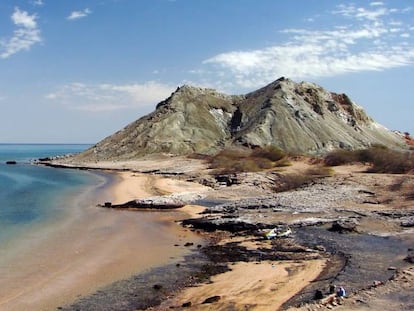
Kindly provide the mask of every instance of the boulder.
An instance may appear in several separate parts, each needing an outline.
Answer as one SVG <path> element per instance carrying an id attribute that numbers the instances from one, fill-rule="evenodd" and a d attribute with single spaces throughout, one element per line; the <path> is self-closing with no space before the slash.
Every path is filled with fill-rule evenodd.
<path id="1" fill-rule="evenodd" d="M 400 224 L 403 227 L 414 227 L 414 216 L 410 217 L 407 217 L 402 220 Z"/>
<path id="2" fill-rule="evenodd" d="M 406 261 L 410 263 L 414 263 L 414 249 L 410 249 L 412 248 L 408 249 L 407 256 L 405 259 L 405 261 Z"/>
<path id="3" fill-rule="evenodd" d="M 214 296 L 210 297 L 206 299 L 201 303 L 203 304 L 208 304 L 216 302 L 217 302 L 222 298 L 219 296 Z"/>
<path id="4" fill-rule="evenodd" d="M 344 220 L 338 220 L 334 222 L 329 230 L 329 231 L 343 233 L 357 232 L 357 228 L 358 222 L 356 219 L 348 219 Z"/>

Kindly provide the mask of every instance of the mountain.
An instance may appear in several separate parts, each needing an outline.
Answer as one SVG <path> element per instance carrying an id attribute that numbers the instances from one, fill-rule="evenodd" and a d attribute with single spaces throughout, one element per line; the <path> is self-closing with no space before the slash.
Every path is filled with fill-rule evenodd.
<path id="1" fill-rule="evenodd" d="M 289 79 L 281 78 L 266 86 L 249 94 L 240 96 L 229 96 L 210 89 L 187 86 L 180 87 L 168 98 L 157 105 L 155 111 L 137 120 L 116 133 L 106 138 L 80 155 L 80 159 L 101 160 L 129 159 L 149 154 L 160 153 L 178 154 L 202 153 L 211 154 L 229 145 L 262 146 L 274 145 L 288 152 L 304 154 L 322 154 L 337 148 L 356 149 L 364 148 L 374 144 L 379 144 L 396 147 L 405 145 L 402 137 L 390 131 L 372 119 L 346 95 L 328 92 L 316 84 L 304 82 L 296 83 Z"/>

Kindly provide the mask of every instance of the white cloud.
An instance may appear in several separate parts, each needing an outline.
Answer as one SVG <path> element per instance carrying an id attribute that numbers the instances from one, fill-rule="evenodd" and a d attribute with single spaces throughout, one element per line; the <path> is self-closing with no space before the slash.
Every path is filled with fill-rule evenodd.
<path id="1" fill-rule="evenodd" d="M 29 50 L 31 46 L 42 41 L 36 19 L 37 19 L 36 14 L 31 15 L 25 11 L 21 11 L 17 6 L 11 16 L 12 21 L 16 27 L 11 38 L 4 40 L 0 40 L 0 58 L 7 58 L 23 50 Z"/>
<path id="2" fill-rule="evenodd" d="M 380 1 L 375 1 L 377 2 L 372 2 L 371 1 L 370 6 L 383 6 L 384 4 L 384 3 Z"/>
<path id="3" fill-rule="evenodd" d="M 280 44 L 259 49 L 234 51 L 218 54 L 202 62 L 210 71 L 214 71 L 216 76 L 221 75 L 220 83 L 231 81 L 233 88 L 253 88 L 270 82 L 281 76 L 297 79 L 306 79 L 333 76 L 351 72 L 372 71 L 378 71 L 396 67 L 414 64 L 414 43 L 409 41 L 414 27 L 398 19 L 400 15 L 407 13 L 399 9 L 389 9 L 381 2 L 371 2 L 371 8 L 358 7 L 354 5 L 340 5 L 332 12 L 334 23 L 328 30 L 320 29 L 285 29 L 280 32 L 288 36 L 288 40 Z"/>
<path id="4" fill-rule="evenodd" d="M 33 0 L 32 4 L 35 6 L 43 6 L 44 4 L 43 0 Z"/>
<path id="5" fill-rule="evenodd" d="M 92 11 L 88 8 L 83 9 L 85 10 L 78 11 L 74 11 L 70 13 L 70 14 L 67 18 L 67 20 L 77 20 L 86 17 L 92 13 Z"/>
<path id="6" fill-rule="evenodd" d="M 168 97 L 176 87 L 152 81 L 140 84 L 136 83 L 126 84 L 94 84 L 72 83 L 61 87 L 55 92 L 46 95 L 47 99 L 55 101 L 65 106 L 70 109 L 97 112 L 112 111 L 126 109 L 137 109 L 154 105 Z"/>

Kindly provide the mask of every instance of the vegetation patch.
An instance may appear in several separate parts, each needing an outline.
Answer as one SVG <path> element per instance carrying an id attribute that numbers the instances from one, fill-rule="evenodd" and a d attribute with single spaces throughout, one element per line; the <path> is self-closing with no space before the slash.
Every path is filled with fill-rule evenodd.
<path id="1" fill-rule="evenodd" d="M 281 150 L 275 147 L 267 147 L 263 148 L 248 149 L 234 148 L 224 149 L 214 156 L 213 156 L 208 159 L 211 168 L 216 169 L 220 174 L 224 174 L 244 172 L 255 172 L 278 167 L 290 165 L 285 153 Z"/>
<path id="2" fill-rule="evenodd" d="M 414 172 L 414 152 L 410 151 L 400 151 L 387 148 L 383 146 L 374 146 L 368 149 L 349 151 L 351 150 L 337 150 L 330 153 L 325 156 L 324 161 L 325 165 L 334 166 L 355 163 L 363 163 L 370 164 L 370 168 L 366 171 L 376 173 L 404 174 Z"/>
<path id="3" fill-rule="evenodd" d="M 332 174 L 332 170 L 331 168 L 318 165 L 319 166 L 312 167 L 300 174 L 291 174 L 281 175 L 281 181 L 279 185 L 275 189 L 276 192 L 282 192 L 296 189 L 301 187 L 306 186 L 315 181 L 316 179 L 331 176 Z"/>

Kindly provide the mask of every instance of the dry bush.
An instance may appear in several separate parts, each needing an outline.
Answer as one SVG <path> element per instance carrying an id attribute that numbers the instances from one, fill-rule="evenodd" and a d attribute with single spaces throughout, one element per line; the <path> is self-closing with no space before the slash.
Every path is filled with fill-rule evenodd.
<path id="1" fill-rule="evenodd" d="M 372 167 L 368 169 L 368 172 L 379 173 L 402 174 L 410 172 L 414 169 L 414 157 L 412 152 L 406 152 L 387 149 L 372 149 L 369 155 L 370 157 L 368 162 L 372 164 Z"/>
<path id="2" fill-rule="evenodd" d="M 351 151 L 349 150 L 337 150 L 330 153 L 325 156 L 324 161 L 325 165 L 334 166 L 358 162 L 371 164 L 371 166 L 368 170 L 368 172 L 379 173 L 383 173 L 400 174 L 407 173 L 414 170 L 414 155 L 412 151 L 400 151 L 389 149 L 383 146 L 377 145 L 378 146 L 373 146 L 367 149 Z"/>
<path id="3" fill-rule="evenodd" d="M 286 157 L 282 159 L 273 163 L 274 167 L 283 167 L 290 166 L 291 164 L 290 160 Z"/>
<path id="4" fill-rule="evenodd" d="M 305 175 L 317 177 L 325 177 L 332 176 L 333 172 L 333 171 L 330 167 L 322 166 L 316 166 L 308 169 L 307 170 L 305 173 Z"/>
<path id="5" fill-rule="evenodd" d="M 276 192 L 282 192 L 292 190 L 307 185 L 311 182 L 313 181 L 314 177 L 310 176 L 311 175 L 299 174 L 286 174 L 288 175 L 283 175 L 281 178 L 281 184 L 276 188 L 275 189 Z"/>
<path id="6" fill-rule="evenodd" d="M 243 172 L 253 172 L 272 168 L 278 166 L 287 165 L 287 162 L 283 160 L 285 156 L 283 152 L 276 148 L 270 147 L 264 149 L 258 148 L 254 149 L 253 151 L 249 149 L 239 149 L 235 148 L 225 149 L 209 159 L 210 167 L 218 170 L 220 174 Z"/>
<path id="7" fill-rule="evenodd" d="M 281 176 L 281 185 L 274 190 L 277 192 L 281 192 L 285 191 L 292 190 L 308 185 L 316 180 L 316 179 L 331 176 L 332 174 L 332 169 L 328 167 L 321 166 L 318 166 L 307 169 L 303 174 L 287 174 Z"/>
<path id="8" fill-rule="evenodd" d="M 358 156 L 358 154 L 354 151 L 340 149 L 331 152 L 326 155 L 324 159 L 324 164 L 328 166 L 338 166 L 353 163 L 359 161 Z"/>
<path id="9" fill-rule="evenodd" d="M 264 148 L 256 148 L 252 151 L 251 156 L 253 157 L 260 158 L 264 158 L 274 162 L 278 161 L 286 157 L 286 153 L 280 149 L 276 147 L 272 146 L 268 146 Z"/>
<path id="10" fill-rule="evenodd" d="M 248 158 L 250 159 L 254 161 L 255 161 L 256 165 L 261 169 L 270 169 L 274 167 L 274 165 L 272 161 L 266 158 L 260 158 L 254 157 L 252 158 Z"/>

